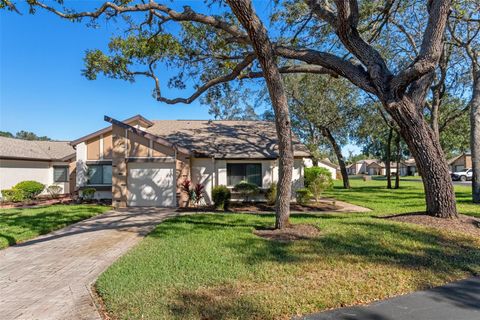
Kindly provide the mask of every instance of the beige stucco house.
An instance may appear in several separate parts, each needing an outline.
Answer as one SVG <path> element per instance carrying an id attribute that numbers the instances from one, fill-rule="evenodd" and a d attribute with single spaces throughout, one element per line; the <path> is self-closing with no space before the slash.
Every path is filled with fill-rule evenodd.
<path id="1" fill-rule="evenodd" d="M 448 159 L 449 168 L 450 166 L 450 171 L 455 172 L 462 171 L 460 170 L 472 168 L 472 160 L 471 153 L 467 152 L 468 153 L 463 153 L 449 160 Z"/>
<path id="2" fill-rule="evenodd" d="M 34 141 L 3 137 L 0 137 L 0 190 L 9 189 L 19 182 L 27 180 L 33 180 L 42 183 L 47 187 L 54 184 L 62 187 L 62 193 L 67 194 L 72 192 L 75 186 L 75 159 L 76 153 L 72 146 L 67 141 Z"/>
<path id="3" fill-rule="evenodd" d="M 230 188 L 242 180 L 246 180 L 265 189 L 278 180 L 278 156 L 276 132 L 274 123 L 261 121 L 154 120 L 150 120 L 138 115 L 123 121 L 119 121 L 108 117 L 104 119 L 112 125 L 71 142 L 76 150 L 77 188 L 93 187 L 97 190 L 95 198 L 111 198 L 114 207 L 139 206 L 184 206 L 186 202 L 186 194 L 181 191 L 181 183 L 186 179 L 191 180 L 193 184 L 199 183 L 205 185 L 206 202 L 210 204 L 212 187 L 219 185 L 225 185 Z M 294 138 L 294 150 L 293 191 L 303 186 L 304 160 L 310 157 L 308 149 Z"/>
<path id="4" fill-rule="evenodd" d="M 380 160 L 376 159 L 367 159 L 365 160 L 361 160 L 348 166 L 347 171 L 349 175 L 356 175 L 360 174 L 371 175 L 386 175 L 386 166 L 384 162 Z M 414 175 L 418 173 L 416 166 L 415 160 L 412 158 L 400 162 L 399 170 L 397 170 L 397 162 L 391 162 L 390 165 L 391 173 L 395 174 L 399 171 L 400 176 Z"/>

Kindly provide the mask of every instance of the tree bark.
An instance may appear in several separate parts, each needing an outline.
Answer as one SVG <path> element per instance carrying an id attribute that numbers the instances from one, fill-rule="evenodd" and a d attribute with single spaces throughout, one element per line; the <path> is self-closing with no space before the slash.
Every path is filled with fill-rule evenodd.
<path id="1" fill-rule="evenodd" d="M 472 199 L 474 203 L 480 204 L 480 70 L 476 70 L 474 73 L 472 98 L 470 104 L 471 137 L 471 145 L 472 167 L 473 171 L 472 188 Z"/>
<path id="2" fill-rule="evenodd" d="M 401 135 L 407 144 L 416 162 L 418 168 L 422 175 L 425 193 L 426 203 L 426 210 L 428 215 L 444 218 L 454 218 L 458 217 L 456 207 L 455 196 L 447 163 L 441 146 L 433 131 L 421 113 L 421 108 L 417 108 L 415 104 L 408 97 L 404 97 L 400 102 L 390 105 L 385 105 L 386 109 L 399 126 Z"/>
<path id="3" fill-rule="evenodd" d="M 401 154 L 400 143 L 401 141 L 400 136 L 401 135 L 397 134 L 396 139 L 396 166 L 395 185 L 394 189 L 399 189 L 400 177 L 400 166 Z"/>
<path id="4" fill-rule="evenodd" d="M 394 128 L 390 127 L 388 137 L 386 148 L 386 162 L 385 166 L 386 166 L 387 185 L 387 189 L 392 189 L 391 176 L 391 146 L 393 135 L 393 129 Z"/>
<path id="5" fill-rule="evenodd" d="M 274 49 L 264 26 L 256 14 L 250 0 L 226 0 L 235 15 L 247 32 L 258 60 L 261 66 L 267 86 L 275 115 L 275 121 L 278 139 L 279 159 L 279 178 L 277 186 L 276 213 L 276 217 L 275 228 L 280 229 L 287 227 L 289 223 L 291 193 L 292 177 L 294 158 L 292 143 L 292 137 L 291 124 L 287 99 L 282 78 L 275 60 L 275 56 Z"/>
<path id="6" fill-rule="evenodd" d="M 346 189 L 350 189 L 349 179 L 345 161 L 341 151 L 340 147 L 333 136 L 331 132 L 328 128 L 322 128 L 322 133 L 325 138 L 329 141 L 333 149 L 338 161 L 340 167 L 342 178 L 343 183 L 343 187 Z"/>

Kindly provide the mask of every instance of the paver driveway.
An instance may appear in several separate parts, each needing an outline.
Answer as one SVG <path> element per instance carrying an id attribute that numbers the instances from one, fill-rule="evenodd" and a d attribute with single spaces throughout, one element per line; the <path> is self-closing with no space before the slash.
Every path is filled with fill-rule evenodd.
<path id="1" fill-rule="evenodd" d="M 1 320 L 14 319 L 101 319 L 91 298 L 91 286 L 100 273 L 135 244 L 159 223 L 166 218 L 178 214 L 169 209 L 145 208 L 137 208 L 128 210 L 112 211 L 18 245 L 0 251 L 0 316 Z"/>

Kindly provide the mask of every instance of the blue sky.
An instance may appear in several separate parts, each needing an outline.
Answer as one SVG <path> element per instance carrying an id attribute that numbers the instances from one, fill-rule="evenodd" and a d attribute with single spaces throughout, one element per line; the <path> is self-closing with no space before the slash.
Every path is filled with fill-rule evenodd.
<path id="1" fill-rule="evenodd" d="M 22 130 L 32 131 L 39 135 L 46 135 L 54 139 L 65 140 L 72 140 L 105 126 L 102 116 L 107 115 L 120 119 L 127 118 L 135 114 L 141 114 L 150 119 L 210 119 L 208 108 L 196 101 L 191 104 L 168 105 L 155 101 L 152 97 L 152 84 L 146 79 L 138 79 L 134 84 L 118 80 L 106 79 L 100 75 L 96 81 L 89 81 L 81 75 L 85 50 L 94 48 L 105 49 L 109 39 L 117 31 L 115 22 L 102 22 L 97 29 L 89 28 L 81 23 L 72 23 L 40 10 L 34 15 L 29 14 L 25 7 L 20 6 L 23 12 L 21 16 L 12 12 L 0 11 L 0 130 L 15 132 Z M 174 97 L 188 93 L 169 90 L 168 95 Z"/>

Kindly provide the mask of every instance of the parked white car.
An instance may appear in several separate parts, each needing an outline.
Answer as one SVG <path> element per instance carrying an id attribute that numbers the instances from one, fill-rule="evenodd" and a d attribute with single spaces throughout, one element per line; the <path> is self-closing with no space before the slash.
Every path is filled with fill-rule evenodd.
<path id="1" fill-rule="evenodd" d="M 451 174 L 452 180 L 457 181 L 463 181 L 472 180 L 473 176 L 473 171 L 471 168 L 467 168 L 457 172 L 454 172 Z"/>

